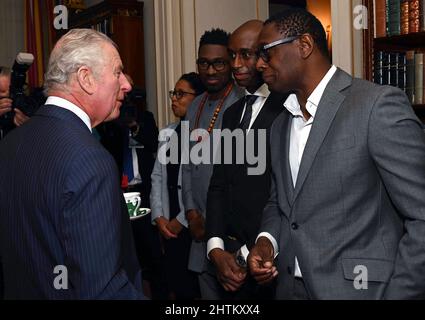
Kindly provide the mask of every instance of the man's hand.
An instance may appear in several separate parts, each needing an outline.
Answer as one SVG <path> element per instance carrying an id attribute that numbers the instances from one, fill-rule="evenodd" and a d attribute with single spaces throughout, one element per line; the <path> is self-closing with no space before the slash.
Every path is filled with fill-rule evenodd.
<path id="1" fill-rule="evenodd" d="M 172 233 L 177 236 L 181 231 L 183 227 L 183 225 L 175 218 L 173 218 L 167 225 L 167 229 Z"/>
<path id="2" fill-rule="evenodd" d="M 272 243 L 265 237 L 260 237 L 255 245 L 251 250 L 247 260 L 251 275 L 253 276 L 256 281 L 260 284 L 266 284 L 272 281 L 278 274 L 277 270 L 273 263 L 274 257 L 274 251 Z"/>
<path id="3" fill-rule="evenodd" d="M 20 126 L 28 120 L 29 120 L 29 117 L 25 115 L 22 111 L 17 108 L 14 109 L 15 113 L 14 119 L 13 121 L 16 126 Z"/>
<path id="4" fill-rule="evenodd" d="M 202 215 L 199 211 L 194 209 L 191 209 L 186 212 L 186 216 L 189 223 L 189 229 L 194 240 L 200 241 L 204 240 L 205 234 L 205 221 Z"/>
<path id="5" fill-rule="evenodd" d="M 217 276 L 218 280 L 226 291 L 237 291 L 245 281 L 247 270 L 242 268 L 236 264 L 236 260 L 234 255 L 223 250 L 218 248 L 214 248 L 216 249 L 211 250 L 209 254 L 210 259 L 214 264 L 216 268 Z"/>
<path id="6" fill-rule="evenodd" d="M 157 225 L 159 231 L 164 238 L 168 240 L 168 239 L 173 238 L 177 238 L 177 235 L 170 231 L 167 226 L 169 224 L 169 220 L 162 216 L 156 218 L 155 221 Z"/>
<path id="7" fill-rule="evenodd" d="M 11 111 L 12 110 L 11 108 L 12 104 L 12 100 L 8 98 L 0 98 L 0 116 L 1 116 L 6 113 Z"/>

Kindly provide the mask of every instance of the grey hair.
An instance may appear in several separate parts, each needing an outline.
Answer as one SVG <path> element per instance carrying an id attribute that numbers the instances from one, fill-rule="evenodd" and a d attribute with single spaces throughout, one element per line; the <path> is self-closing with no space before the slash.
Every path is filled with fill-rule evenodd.
<path id="1" fill-rule="evenodd" d="M 11 69 L 7 67 L 1 66 L 0 67 L 0 76 L 10 76 L 11 74 Z"/>
<path id="2" fill-rule="evenodd" d="M 105 35 L 93 29 L 72 29 L 60 38 L 52 51 L 50 56 L 47 70 L 44 79 L 44 90 L 47 95 L 50 90 L 54 89 L 67 90 L 67 85 L 72 75 L 82 66 L 88 66 L 93 72 L 95 77 L 99 78 L 101 67 L 105 64 L 102 44 L 108 43 L 117 48 L 116 44 L 109 38 Z"/>

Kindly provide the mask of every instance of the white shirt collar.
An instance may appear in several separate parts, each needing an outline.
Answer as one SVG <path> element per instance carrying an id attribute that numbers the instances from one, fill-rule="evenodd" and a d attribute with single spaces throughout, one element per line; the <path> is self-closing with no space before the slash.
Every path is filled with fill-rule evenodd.
<path id="1" fill-rule="evenodd" d="M 68 110 L 72 112 L 80 118 L 85 124 L 89 129 L 92 133 L 92 129 L 90 119 L 88 115 L 79 107 L 71 102 L 65 99 L 55 96 L 49 96 L 46 101 L 45 105 L 54 105 Z"/>
<path id="2" fill-rule="evenodd" d="M 270 92 L 266 83 L 265 83 L 259 87 L 253 94 L 249 92 L 245 89 L 245 96 L 250 95 L 254 95 L 259 96 L 265 98 L 267 98 L 270 94 Z"/>
<path id="3" fill-rule="evenodd" d="M 335 65 L 332 65 L 331 67 L 316 87 L 310 95 L 307 100 L 306 108 L 310 115 L 314 118 L 316 112 L 322 96 L 325 90 L 327 85 L 335 73 L 337 69 Z M 302 116 L 301 108 L 297 99 L 296 94 L 290 94 L 286 100 L 284 104 L 285 108 L 294 116 Z"/>

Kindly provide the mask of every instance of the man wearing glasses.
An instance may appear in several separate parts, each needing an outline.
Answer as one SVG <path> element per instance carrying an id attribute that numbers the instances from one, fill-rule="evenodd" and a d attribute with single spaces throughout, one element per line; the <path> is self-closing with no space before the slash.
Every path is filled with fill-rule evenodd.
<path id="1" fill-rule="evenodd" d="M 286 110 L 276 119 L 271 132 L 272 183 L 271 196 L 263 213 L 262 224 L 256 245 L 250 252 L 248 262 L 251 272 L 258 282 L 266 283 L 278 276 L 276 298 L 281 299 L 419 299 L 425 297 L 425 248 L 424 244 L 425 226 L 425 138 L 420 121 L 416 117 L 404 93 L 397 88 L 377 85 L 352 77 L 330 63 L 323 27 L 314 16 L 302 9 L 289 9 L 267 20 L 258 39 L 261 48 L 257 65 L 270 89 L 282 92 L 293 92 L 284 103 Z"/>
<path id="2" fill-rule="evenodd" d="M 208 163 L 195 164 L 190 160 L 189 165 L 182 165 L 183 195 L 183 200 L 190 231 L 193 239 L 189 261 L 189 269 L 199 273 L 201 296 L 205 297 L 208 286 L 205 282 L 203 274 L 206 270 L 206 244 L 204 240 L 205 232 L 206 201 L 208 188 L 213 169 L 214 153 L 212 140 L 210 136 L 213 129 L 221 129 L 222 118 L 224 111 L 244 94 L 241 89 L 235 85 L 231 77 L 231 70 L 227 48 L 229 34 L 220 29 L 213 29 L 210 31 L 206 31 L 200 40 L 197 63 L 200 79 L 206 88 L 206 92 L 195 99 L 189 107 L 186 118 L 189 122 L 190 131 L 195 134 L 200 131 L 195 129 L 203 129 L 197 140 L 190 143 L 190 149 L 199 144 L 204 144 L 210 151 Z"/>
<path id="3" fill-rule="evenodd" d="M 265 169 L 262 174 L 250 175 L 248 171 L 249 164 L 246 160 L 240 164 L 232 157 L 233 162 L 229 165 L 223 162 L 215 165 L 208 192 L 206 229 L 207 233 L 207 255 L 214 266 L 216 275 L 211 275 L 211 283 L 216 285 L 215 296 L 210 297 L 217 299 L 246 299 L 250 298 L 263 299 L 274 298 L 274 286 L 258 286 L 253 278 L 247 275 L 246 260 L 250 249 L 255 241 L 260 223 L 262 212 L 270 194 L 270 157 L 268 143 L 263 156 Z M 250 20 L 239 27 L 231 34 L 228 48 L 233 75 L 239 85 L 245 88 L 245 95 L 224 112 L 222 129 L 242 129 L 247 134 L 253 134 L 255 143 L 259 143 L 258 134 L 261 130 L 268 133 L 273 122 L 283 110 L 284 97 L 279 94 L 271 93 L 256 68 L 257 59 L 256 52 L 258 37 L 262 29 L 263 22 L 258 20 Z M 233 147 L 226 149 L 222 143 L 221 155 L 236 150 L 238 141 L 232 138 Z M 257 145 L 256 154 L 260 150 Z"/>

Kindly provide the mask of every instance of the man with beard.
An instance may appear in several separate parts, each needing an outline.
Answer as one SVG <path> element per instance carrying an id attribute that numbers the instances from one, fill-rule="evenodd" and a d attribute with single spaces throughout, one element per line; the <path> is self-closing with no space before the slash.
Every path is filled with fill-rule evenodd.
<path id="1" fill-rule="evenodd" d="M 235 299 L 250 298 L 265 299 L 272 298 L 274 294 L 274 286 L 259 286 L 251 276 L 247 275 L 246 262 L 250 247 L 254 244 L 261 219 L 262 212 L 270 193 L 270 167 L 269 142 L 267 141 L 266 151 L 263 155 L 266 163 L 266 170 L 261 174 L 251 175 L 247 172 L 249 165 L 246 160 L 241 164 L 236 164 L 236 157 L 232 157 L 232 164 L 215 164 L 209 188 L 207 202 L 207 255 L 215 267 L 216 277 L 212 275 L 210 280 L 211 298 L 220 299 Z M 245 88 L 245 95 L 224 112 L 222 128 L 233 130 L 240 128 L 254 135 L 254 144 L 260 143 L 258 133 L 262 130 L 267 132 L 267 139 L 269 135 L 269 130 L 274 120 L 283 110 L 284 96 L 275 93 L 271 94 L 256 67 L 257 60 L 256 51 L 257 40 L 263 25 L 262 21 L 252 20 L 243 24 L 231 34 L 228 47 L 232 71 L 238 85 Z M 230 150 L 222 148 L 221 154 L 235 150 L 237 141 L 232 139 L 233 146 Z M 259 146 L 255 145 L 256 155 Z"/>
<path id="2" fill-rule="evenodd" d="M 189 260 L 189 269 L 198 273 L 200 282 L 201 296 L 205 297 L 207 287 L 204 282 L 206 267 L 205 221 L 206 213 L 206 205 L 208 188 L 213 168 L 214 153 L 212 140 L 210 137 L 214 128 L 221 129 L 222 117 L 225 110 L 243 95 L 242 90 L 235 85 L 231 77 L 231 70 L 227 48 L 229 34 L 220 29 L 213 29 L 204 33 L 200 40 L 197 63 L 200 79 L 206 88 L 206 92 L 195 99 L 189 108 L 186 118 L 189 122 L 189 126 L 191 131 L 198 129 L 204 129 L 199 134 L 197 141 L 190 141 L 190 151 L 197 144 L 203 144 L 196 147 L 203 146 L 210 150 L 209 154 L 204 156 L 208 157 L 207 161 L 195 165 L 190 158 L 188 164 L 182 166 L 183 194 L 183 200 L 190 231 L 193 238 Z M 185 150 L 188 154 L 190 154 L 189 150 Z"/>

